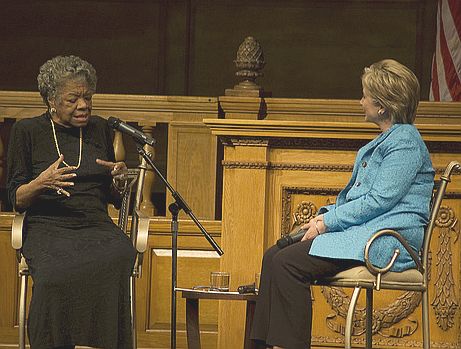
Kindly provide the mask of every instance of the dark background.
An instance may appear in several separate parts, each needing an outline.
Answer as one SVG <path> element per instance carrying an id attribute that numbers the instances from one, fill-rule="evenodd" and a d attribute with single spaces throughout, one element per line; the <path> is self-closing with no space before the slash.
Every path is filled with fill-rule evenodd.
<path id="1" fill-rule="evenodd" d="M 254 36 L 261 44 L 266 59 L 265 76 L 257 81 L 275 97 L 326 98 L 361 98 L 360 75 L 363 67 L 384 58 L 394 58 L 413 69 L 422 82 L 422 99 L 427 99 L 430 80 L 430 70 L 435 37 L 436 0 L 402 0 L 398 1 L 358 0 L 278 0 L 181 0 L 147 1 L 85 0 L 75 1 L 49 0 L 31 1 L 2 1 L 0 13 L 0 90 L 18 90 L 37 91 L 36 78 L 39 67 L 48 59 L 57 55 L 75 54 L 87 60 L 95 66 L 99 76 L 98 93 L 220 96 L 237 82 L 233 60 L 239 45 L 248 36 Z"/>

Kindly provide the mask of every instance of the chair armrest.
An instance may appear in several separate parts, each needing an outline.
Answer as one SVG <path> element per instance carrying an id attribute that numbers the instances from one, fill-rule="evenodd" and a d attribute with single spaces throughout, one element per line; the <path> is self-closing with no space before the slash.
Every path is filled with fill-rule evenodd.
<path id="1" fill-rule="evenodd" d="M 460 162 L 456 161 L 451 161 L 447 166 L 445 170 L 443 175 L 440 177 L 445 179 L 449 182 L 453 171 L 456 170 L 460 171 L 461 170 L 461 166 Z"/>
<path id="2" fill-rule="evenodd" d="M 138 219 L 137 232 L 135 236 L 135 240 L 133 242 L 134 246 L 138 253 L 143 253 L 146 251 L 148 242 L 149 225 L 150 219 L 147 215 L 136 209 L 135 208 L 135 213 Z"/>
<path id="3" fill-rule="evenodd" d="M 394 253 L 389 262 L 384 268 L 378 268 L 372 264 L 369 258 L 369 251 L 372 245 L 379 237 L 386 236 L 391 236 L 397 239 L 408 252 L 415 263 L 419 271 L 423 272 L 424 268 L 417 253 L 412 249 L 408 243 L 397 231 L 389 229 L 385 229 L 377 232 L 369 239 L 365 247 L 365 255 L 364 257 L 367 269 L 373 274 L 377 276 L 377 282 L 376 289 L 379 290 L 381 281 L 381 275 L 387 273 L 391 269 L 400 253 L 400 249 L 395 249 Z"/>
<path id="4" fill-rule="evenodd" d="M 16 213 L 13 219 L 12 228 L 12 247 L 17 250 L 21 249 L 23 245 L 23 229 L 25 217 L 25 213 Z"/>
<path id="5" fill-rule="evenodd" d="M 408 252 L 417 266 L 417 269 L 422 272 L 423 271 L 423 267 L 419 258 L 418 254 L 411 248 L 406 240 L 396 231 L 390 229 L 386 229 L 377 232 L 369 239 L 365 247 L 365 260 L 367 267 L 371 272 L 375 274 L 380 273 L 385 273 L 389 271 L 393 265 L 396 259 L 400 253 L 400 249 L 396 249 L 389 263 L 383 268 L 378 268 L 374 266 L 371 262 L 369 258 L 369 250 L 374 241 L 382 236 L 392 236 L 396 238 L 403 246 Z"/>

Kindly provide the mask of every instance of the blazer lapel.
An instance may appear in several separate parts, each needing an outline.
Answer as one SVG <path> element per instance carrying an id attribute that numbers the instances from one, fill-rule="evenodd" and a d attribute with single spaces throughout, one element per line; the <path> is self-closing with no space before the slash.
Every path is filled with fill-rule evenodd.
<path id="1" fill-rule="evenodd" d="M 361 153 L 360 160 L 368 151 L 373 150 L 386 139 L 393 132 L 399 127 L 402 125 L 400 124 L 394 124 L 393 126 L 383 133 L 382 133 L 377 137 L 363 147 Z"/>
<path id="2" fill-rule="evenodd" d="M 382 133 L 364 146 L 360 149 L 358 153 L 355 161 L 353 170 L 349 184 L 354 183 L 358 170 L 359 166 L 358 166 L 362 161 L 363 157 L 369 152 L 372 151 L 388 137 L 394 130 L 398 128 L 401 124 L 394 124 L 391 128 L 386 131 L 387 132 Z"/>

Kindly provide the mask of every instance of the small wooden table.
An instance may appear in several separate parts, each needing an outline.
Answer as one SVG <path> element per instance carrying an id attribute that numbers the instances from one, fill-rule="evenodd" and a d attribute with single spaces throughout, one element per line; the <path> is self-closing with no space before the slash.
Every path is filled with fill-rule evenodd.
<path id="1" fill-rule="evenodd" d="M 250 339 L 250 334 L 256 302 L 257 295 L 253 294 L 241 294 L 226 292 L 207 292 L 196 290 L 177 289 L 182 292 L 182 297 L 186 299 L 186 321 L 187 341 L 189 349 L 201 349 L 199 322 L 199 299 L 210 299 L 234 301 L 238 300 L 247 301 L 245 326 L 244 349 L 256 349 L 260 347 Z"/>

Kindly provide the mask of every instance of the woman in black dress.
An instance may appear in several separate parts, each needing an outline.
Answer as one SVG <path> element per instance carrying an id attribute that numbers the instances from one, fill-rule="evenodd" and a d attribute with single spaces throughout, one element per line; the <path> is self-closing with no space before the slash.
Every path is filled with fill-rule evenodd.
<path id="1" fill-rule="evenodd" d="M 127 171 L 124 162 L 115 162 L 111 130 L 104 119 L 97 116 L 91 116 L 92 98 L 96 88 L 96 72 L 89 63 L 75 56 L 58 56 L 46 62 L 40 69 L 38 80 L 39 91 L 48 109 L 42 116 L 17 121 L 13 126 L 8 151 L 8 172 L 7 185 L 9 198 L 17 211 L 27 211 L 23 251 L 34 283 L 28 321 L 28 335 L 32 349 L 70 347 L 81 345 L 102 348 L 132 348 L 129 281 L 135 256 L 135 251 L 130 240 L 112 221 L 107 212 L 107 205 L 118 198 L 113 178 Z"/>

